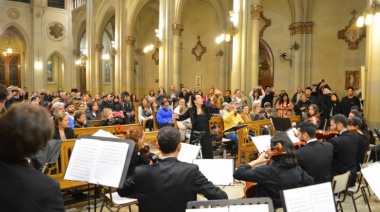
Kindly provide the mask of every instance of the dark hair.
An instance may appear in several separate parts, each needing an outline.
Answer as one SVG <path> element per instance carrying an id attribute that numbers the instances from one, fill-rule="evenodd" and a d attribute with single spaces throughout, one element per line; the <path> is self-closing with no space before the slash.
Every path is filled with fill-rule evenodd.
<path id="1" fill-rule="evenodd" d="M 281 143 L 282 147 L 283 147 L 282 151 L 286 153 L 285 155 L 281 155 L 273 157 L 272 161 L 276 162 L 280 167 L 291 168 L 297 166 L 297 161 L 293 144 L 289 137 L 284 133 L 276 133 L 271 139 L 271 149 L 273 150 L 277 144 L 277 143 Z"/>
<path id="2" fill-rule="evenodd" d="M 340 114 L 337 114 L 333 116 L 330 119 L 330 121 L 332 121 L 336 124 L 340 123 L 342 124 L 344 128 L 348 128 L 347 127 L 348 122 L 347 119 L 344 115 Z"/>
<path id="3" fill-rule="evenodd" d="M 352 90 L 354 91 L 354 88 L 352 86 L 348 86 L 347 89 L 347 91 L 351 89 Z"/>
<path id="4" fill-rule="evenodd" d="M 305 90 L 311 90 L 312 92 L 312 88 L 310 87 L 306 87 Z"/>
<path id="5" fill-rule="evenodd" d="M 90 111 L 91 113 L 92 111 L 92 109 L 95 104 L 98 104 L 97 102 L 93 101 L 92 101 L 88 103 L 88 108 Z M 98 105 L 98 106 L 99 106 L 100 105 Z"/>
<path id="6" fill-rule="evenodd" d="M 21 162 L 25 160 L 25 158 L 30 157 L 37 153 L 41 149 L 45 147 L 47 142 L 53 137 L 54 128 L 52 120 L 49 118 L 49 114 L 45 108 L 28 104 L 14 104 L 0 119 L 0 161 L 8 160 L 17 162 Z"/>
<path id="7" fill-rule="evenodd" d="M 279 104 L 283 104 L 284 102 L 283 97 L 286 96 L 287 96 L 287 103 L 290 103 L 290 99 L 287 93 L 282 93 L 284 94 L 281 94 L 279 102 Z"/>
<path id="8" fill-rule="evenodd" d="M 350 111 L 350 114 L 351 112 L 354 116 L 358 118 L 362 118 L 362 116 L 360 112 L 353 110 L 355 111 Z"/>
<path id="9" fill-rule="evenodd" d="M 2 84 L 0 84 L 0 102 L 2 102 L 6 99 L 8 95 L 8 91 L 6 87 Z"/>
<path id="10" fill-rule="evenodd" d="M 331 93 L 331 96 L 334 96 L 332 95 L 336 96 L 336 100 L 337 98 L 336 102 L 339 103 L 340 101 L 338 95 L 335 93 Z"/>
<path id="11" fill-rule="evenodd" d="M 159 146 L 160 149 L 162 153 L 167 154 L 175 152 L 180 142 L 181 138 L 179 131 L 173 127 L 169 126 L 168 126 L 161 128 L 158 133 L 157 138 Z"/>
<path id="12" fill-rule="evenodd" d="M 316 136 L 316 130 L 317 130 L 315 126 L 315 125 L 310 122 L 306 121 L 298 123 L 296 127 L 299 128 L 300 128 L 300 132 L 302 133 L 306 133 L 308 134 L 310 138 L 315 138 Z"/>
<path id="13" fill-rule="evenodd" d="M 74 112 L 74 116 L 73 117 L 76 122 L 82 115 L 85 115 L 85 112 L 81 110 L 78 110 Z"/>
<path id="14" fill-rule="evenodd" d="M 309 107 L 313 107 L 314 111 L 315 114 L 313 116 L 319 117 L 320 116 L 319 113 L 319 109 L 317 105 L 315 104 L 311 104 L 308 106 L 307 107 L 306 120 L 312 117 L 309 113 Z"/>
<path id="15" fill-rule="evenodd" d="M 362 120 L 361 119 L 357 117 L 353 117 L 353 118 L 348 119 L 348 125 L 351 126 L 356 126 L 361 130 L 362 130 L 363 124 Z"/>
<path id="16" fill-rule="evenodd" d="M 66 109 L 71 105 L 73 105 L 73 102 L 72 101 L 68 101 L 64 106 L 65 110 Z"/>
<path id="17" fill-rule="evenodd" d="M 161 106 L 165 105 L 163 104 L 170 102 L 166 99 L 161 102 Z"/>

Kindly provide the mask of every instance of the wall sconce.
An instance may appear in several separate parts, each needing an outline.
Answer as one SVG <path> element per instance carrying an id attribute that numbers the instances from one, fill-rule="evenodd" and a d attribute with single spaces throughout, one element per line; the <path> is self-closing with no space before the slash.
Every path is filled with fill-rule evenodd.
<path id="1" fill-rule="evenodd" d="M 380 23 L 380 5 L 379 0 L 373 0 L 371 6 L 368 10 L 365 10 L 361 16 L 357 19 L 356 26 L 358 27 L 362 27 L 365 25 L 363 24 L 370 25 L 374 22 L 373 21 L 374 18 L 375 22 Z"/>
<path id="2" fill-rule="evenodd" d="M 155 29 L 156 37 L 157 37 L 157 41 L 154 43 L 152 43 L 144 47 L 143 52 L 146 53 L 154 49 L 159 48 L 163 45 L 162 44 L 160 40 L 161 36 L 160 29 Z"/>
<path id="3" fill-rule="evenodd" d="M 79 59 L 76 60 L 75 63 L 77 65 L 85 66 L 86 64 L 87 58 L 88 60 L 87 53 L 87 49 L 83 49 L 83 50 L 78 51 L 79 55 Z"/>
<path id="4" fill-rule="evenodd" d="M 216 36 L 215 42 L 218 44 L 222 42 L 230 42 L 232 37 L 234 37 L 238 32 L 238 28 L 235 27 L 235 24 L 237 24 L 238 20 L 237 16 L 234 11 L 230 11 L 230 22 L 227 29 L 220 35 L 217 38 Z"/>
<path id="5" fill-rule="evenodd" d="M 215 57 L 221 57 L 225 54 L 224 53 L 221 49 L 217 52 L 216 51 Z"/>
<path id="6" fill-rule="evenodd" d="M 297 42 L 293 42 L 295 43 L 292 45 L 291 44 L 290 51 L 293 50 L 299 50 L 300 46 Z"/>
<path id="7" fill-rule="evenodd" d="M 291 62 L 290 63 L 290 67 L 292 67 L 292 59 L 288 59 L 292 57 L 287 54 L 289 53 L 284 52 L 286 53 L 281 53 L 280 57 L 282 62 L 287 61 Z"/>
<path id="8" fill-rule="evenodd" d="M 42 70 L 43 67 L 42 62 L 40 58 L 36 58 L 38 59 L 35 61 L 35 69 Z"/>

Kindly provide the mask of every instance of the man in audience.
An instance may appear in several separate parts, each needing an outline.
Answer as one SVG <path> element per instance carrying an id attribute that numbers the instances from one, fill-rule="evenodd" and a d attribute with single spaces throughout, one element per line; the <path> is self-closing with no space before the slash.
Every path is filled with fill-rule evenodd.
<path id="1" fill-rule="evenodd" d="M 127 179 L 121 192 L 119 191 L 120 196 L 129 196 L 135 193 L 138 199 L 140 212 L 162 211 L 185 212 L 187 202 L 196 200 L 196 194 L 201 194 L 210 200 L 219 199 L 228 199 L 227 194 L 219 188 L 213 185 L 199 170 L 198 166 L 190 163 L 180 162 L 177 158 L 181 148 L 180 139 L 180 134 L 178 130 L 172 127 L 165 127 L 159 130 L 157 137 L 158 140 L 157 147 L 162 153 L 162 160 L 152 165 L 140 166 L 136 167 L 133 176 Z"/>
<path id="2" fill-rule="evenodd" d="M 55 120 L 56 113 L 57 114 L 61 112 L 66 112 L 64 107 L 65 105 L 65 104 L 61 102 L 57 102 L 52 105 L 51 114 L 52 114 L 51 119 Z M 74 129 L 74 120 L 70 115 L 69 117 L 69 124 L 70 128 Z"/>
<path id="3" fill-rule="evenodd" d="M 351 175 L 351 179 L 349 185 L 350 186 L 355 186 L 357 168 L 356 165 L 356 161 L 358 149 L 359 141 L 358 136 L 348 130 L 347 129 L 348 121 L 346 117 L 342 114 L 338 114 L 330 117 L 330 129 L 338 131 L 340 134 L 340 136 L 332 138 L 326 142 L 333 144 L 333 161 L 332 159 L 330 174 L 331 172 L 332 177 L 336 175 L 342 174 L 350 170 Z"/>
<path id="4" fill-rule="evenodd" d="M 75 110 L 75 108 L 72 101 L 70 101 L 66 103 L 65 106 L 65 110 L 68 115 L 73 118 Z"/>
<path id="5" fill-rule="evenodd" d="M 317 100 L 318 101 L 316 96 L 314 95 L 312 95 L 312 88 L 310 87 L 306 87 L 305 92 L 307 100 L 311 103 L 309 104 L 317 104 Z"/>
<path id="6" fill-rule="evenodd" d="M 4 112 L 5 108 L 4 105 L 5 107 L 5 102 L 8 95 L 8 89 L 2 84 L 0 84 L 0 116 L 1 118 L 1 114 Z"/>
<path id="7" fill-rule="evenodd" d="M 108 108 L 112 109 L 112 106 L 109 105 L 108 96 L 109 95 L 104 95 L 103 97 L 103 101 L 99 104 L 99 108 L 100 112 L 104 112 L 103 111 L 104 108 Z"/>
<path id="8" fill-rule="evenodd" d="M 297 91 L 293 96 L 291 100 L 292 101 L 294 105 L 296 105 L 300 98 L 302 93 L 303 93 L 302 88 L 301 86 L 297 86 Z"/>
<path id="9" fill-rule="evenodd" d="M 170 88 L 170 90 L 168 94 L 169 96 L 168 100 L 172 107 L 173 109 L 176 105 L 176 103 L 179 97 L 179 92 L 175 90 L 175 86 L 173 85 L 171 85 Z"/>
<path id="10" fill-rule="evenodd" d="M 229 103 L 232 101 L 231 94 L 231 90 L 226 90 L 225 92 L 225 96 L 223 97 L 224 101 L 224 102 Z"/>
<path id="11" fill-rule="evenodd" d="M 357 106 L 360 108 L 360 102 L 359 98 L 354 95 L 354 88 L 352 87 L 348 87 L 347 90 L 347 96 L 343 97 L 341 101 L 341 113 L 347 117 L 348 117 L 349 114 L 351 110 L 352 106 L 356 105 Z"/>
<path id="12" fill-rule="evenodd" d="M 297 137 L 302 141 L 306 142 L 306 145 L 296 150 L 296 154 L 298 165 L 312 177 L 314 178 L 314 184 L 329 182 L 331 178 L 330 175 L 330 168 L 333 155 L 333 147 L 330 143 L 326 142 L 319 142 L 316 138 L 316 127 L 310 122 L 300 122 L 297 126 Z"/>
<path id="13" fill-rule="evenodd" d="M 172 111 L 170 108 L 170 104 L 168 100 L 163 100 L 161 104 L 161 106 L 158 111 L 156 115 L 156 118 L 160 128 L 167 126 L 174 126 L 174 125 L 172 117 L 173 112 Z"/>
<path id="14" fill-rule="evenodd" d="M 270 107 L 273 107 L 273 98 L 279 96 L 275 93 L 275 89 L 274 88 L 267 85 L 265 88 L 265 95 L 263 99 L 262 100 L 262 107 L 266 107 L 264 105 L 264 103 L 268 102 L 270 105 Z"/>
<path id="15" fill-rule="evenodd" d="M 241 116 L 238 112 L 238 103 L 236 102 L 231 102 L 229 105 L 229 113 L 223 116 L 224 128 L 226 130 L 239 124 L 239 123 L 243 123 L 244 121 Z M 237 153 L 238 145 L 238 136 L 237 132 L 231 131 L 224 134 L 227 139 L 229 139 L 234 142 L 234 147 L 231 152 L 231 155 L 235 155 Z"/>

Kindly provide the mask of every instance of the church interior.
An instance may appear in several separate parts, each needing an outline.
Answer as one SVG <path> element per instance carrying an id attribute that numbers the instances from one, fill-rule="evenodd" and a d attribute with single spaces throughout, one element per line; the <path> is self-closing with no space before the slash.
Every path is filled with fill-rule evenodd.
<path id="1" fill-rule="evenodd" d="M 141 98 L 151 90 L 155 91 L 161 86 L 168 91 L 173 84 L 178 91 L 180 84 L 205 92 L 212 86 L 222 91 L 239 89 L 247 94 L 254 87 L 267 85 L 276 89 L 276 93 L 285 90 L 290 96 L 294 94 L 298 86 L 305 88 L 317 84 L 323 79 L 340 98 L 347 95 L 347 89 L 350 85 L 360 94 L 363 101 L 363 112 L 369 128 L 380 128 L 380 0 L 347 0 L 343 1 L 321 0 L 0 0 L 0 57 L 0 83 L 15 89 L 25 87 L 30 93 L 44 91 L 70 91 L 74 84 L 80 92 L 100 93 L 120 93 L 123 88 Z M 230 188 L 230 195 L 240 199 L 242 186 L 238 184 Z M 359 211 L 366 211 L 368 206 L 360 199 L 357 203 Z M 350 198 L 342 206 L 349 211 L 353 211 Z M 372 22 L 362 19 L 370 13 L 374 14 Z M 380 207 L 372 197 L 373 211 Z M 133 206 L 133 211 L 137 211 L 137 207 Z"/>

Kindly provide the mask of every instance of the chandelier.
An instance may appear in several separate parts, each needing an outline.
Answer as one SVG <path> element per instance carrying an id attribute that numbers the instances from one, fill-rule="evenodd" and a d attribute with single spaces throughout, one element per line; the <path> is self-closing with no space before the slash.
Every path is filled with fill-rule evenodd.
<path id="1" fill-rule="evenodd" d="M 380 5 L 379 0 L 373 0 L 371 4 L 371 7 L 363 12 L 363 16 L 362 14 L 357 20 L 356 26 L 358 27 L 362 27 L 365 25 L 363 24 L 370 25 L 374 22 L 373 21 L 380 23 Z"/>
<path id="2" fill-rule="evenodd" d="M 236 11 L 230 11 L 230 21 L 226 30 L 221 34 L 217 37 L 216 36 L 215 42 L 218 44 L 222 42 L 230 42 L 233 37 L 238 33 L 238 28 L 234 26 L 237 24 L 238 18 L 236 13 L 234 12 Z"/>

